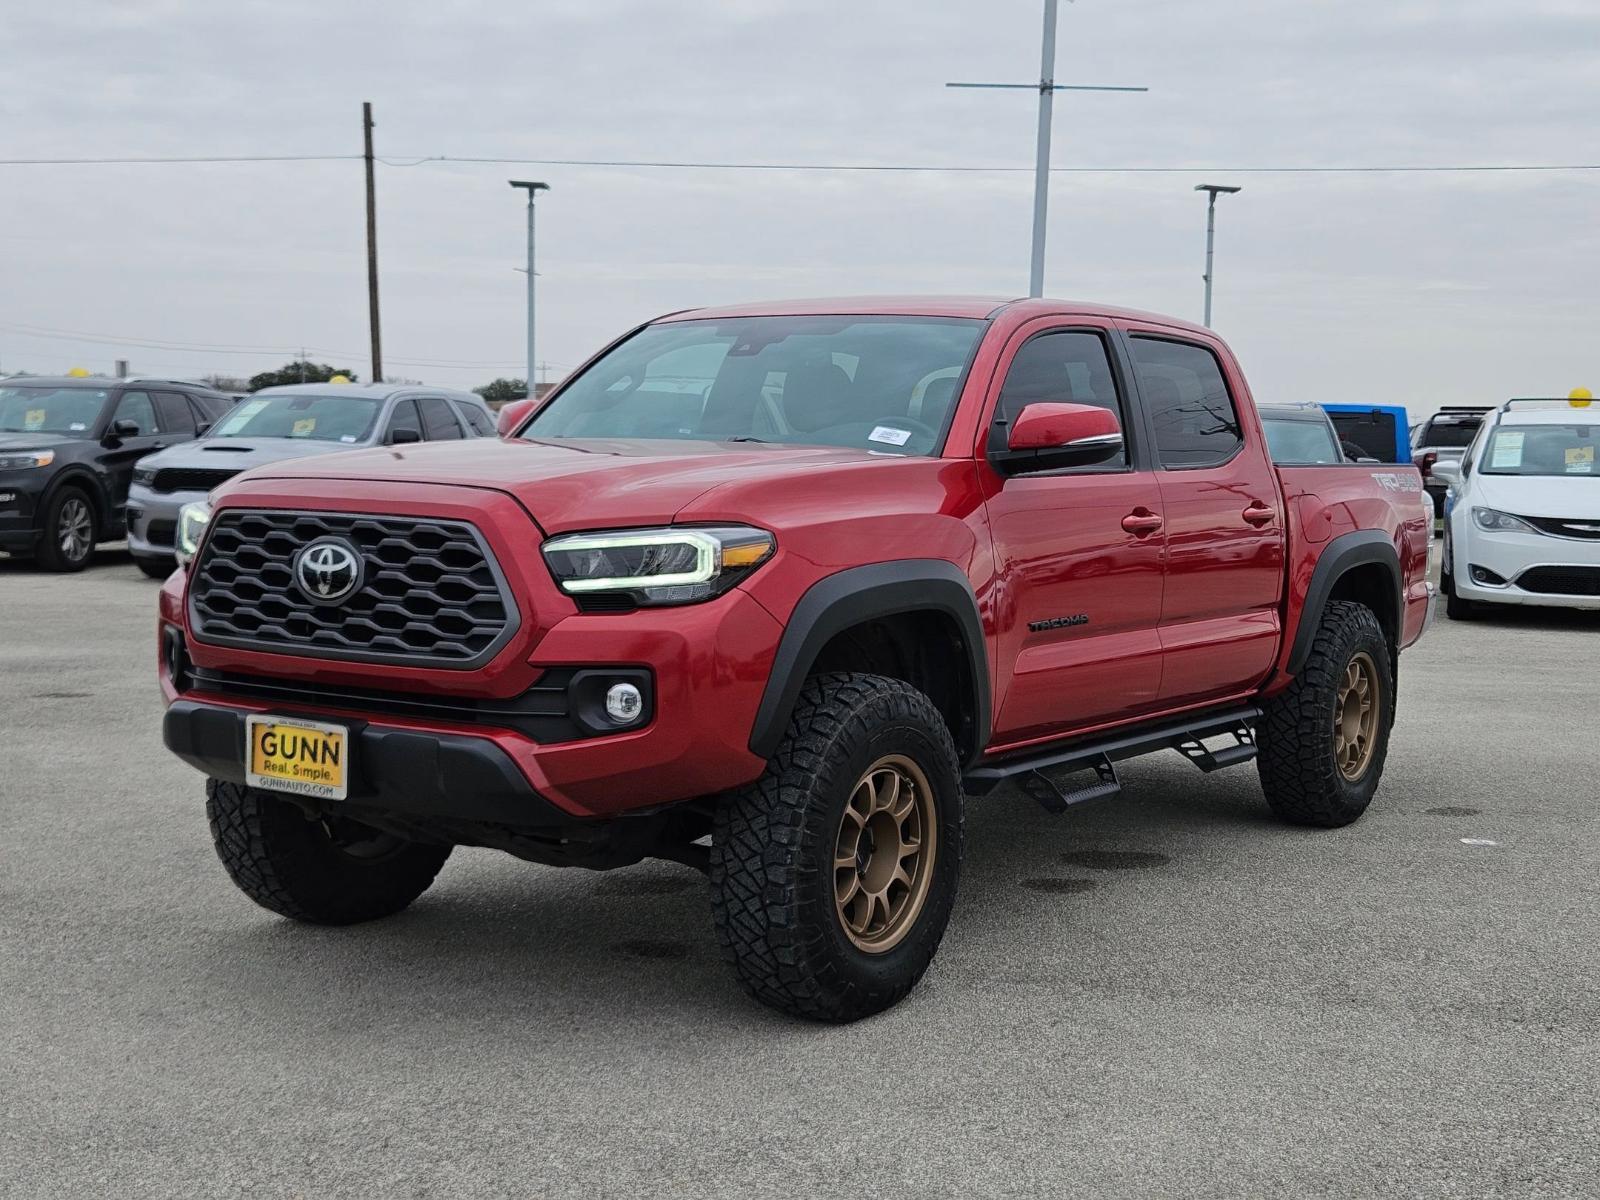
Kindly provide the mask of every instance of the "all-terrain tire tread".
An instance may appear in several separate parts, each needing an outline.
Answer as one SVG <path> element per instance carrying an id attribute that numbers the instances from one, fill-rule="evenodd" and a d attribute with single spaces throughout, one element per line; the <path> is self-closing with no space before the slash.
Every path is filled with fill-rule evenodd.
<path id="1" fill-rule="evenodd" d="M 1380 672 L 1387 678 L 1377 744 L 1366 778 L 1374 780 L 1382 773 L 1394 711 L 1394 674 L 1383 632 L 1372 610 L 1359 602 L 1334 601 L 1324 611 L 1306 663 L 1289 688 L 1267 703 L 1258 730 L 1258 772 L 1266 799 L 1276 815 L 1290 823 L 1327 828 L 1345 826 L 1360 817 L 1370 800 L 1370 788 L 1364 798 L 1354 800 L 1333 759 L 1331 722 L 1332 700 L 1354 645 L 1359 641 L 1373 654 Z"/>
<path id="2" fill-rule="evenodd" d="M 829 833 L 818 828 L 828 815 L 826 804 L 817 801 L 818 781 L 838 765 L 839 747 L 888 721 L 912 725 L 935 739 L 939 761 L 924 768 L 949 773 L 959 798 L 959 768 L 954 744 L 939 712 L 925 695 L 900 680 L 866 674 L 838 673 L 811 677 L 800 694 L 787 734 L 761 777 L 720 804 L 714 831 L 710 875 L 715 929 L 724 957 L 751 996 L 780 1011 L 817 1020 L 846 1021 L 890 1007 L 908 994 L 920 979 L 943 931 L 943 919 L 915 973 L 872 988 L 846 977 L 835 960 L 818 946 L 836 917 L 802 896 L 799 882 L 807 868 L 805 843 L 820 834 L 830 847 Z M 959 867 L 965 824 L 958 802 L 955 844 L 940 848 Z"/>

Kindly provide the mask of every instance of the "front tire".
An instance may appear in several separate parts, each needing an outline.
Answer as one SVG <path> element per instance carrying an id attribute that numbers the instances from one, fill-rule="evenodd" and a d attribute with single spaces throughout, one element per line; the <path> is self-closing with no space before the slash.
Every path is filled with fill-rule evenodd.
<path id="1" fill-rule="evenodd" d="M 311 820 L 295 803 L 273 793 L 212 779 L 207 781 L 207 813 L 216 851 L 234 884 L 259 905 L 288 918 L 312 924 L 344 925 L 385 917 L 403 910 L 429 887 L 454 847 L 408 841 L 347 819 Z"/>
<path id="2" fill-rule="evenodd" d="M 716 814 L 710 867 L 714 922 L 723 954 L 750 995 L 784 1013 L 824 1021 L 851 1022 L 887 1009 L 905 997 L 920 980 L 939 946 L 954 903 L 963 846 L 964 815 L 956 753 L 946 724 L 928 697 L 901 681 L 866 674 L 828 674 L 807 681 L 784 739 L 760 780 L 726 797 Z"/>
<path id="3" fill-rule="evenodd" d="M 45 570 L 57 572 L 75 572 L 84 569 L 88 564 L 99 536 L 94 507 L 88 495 L 78 487 L 64 485 L 46 503 L 36 562 Z"/>
<path id="4" fill-rule="evenodd" d="M 1267 802 L 1275 814 L 1289 823 L 1328 828 L 1346 825 L 1358 819 L 1368 807 L 1381 778 L 1394 714 L 1394 674 L 1389 645 L 1374 613 L 1363 604 L 1341 601 L 1330 603 L 1323 614 L 1308 659 L 1290 687 L 1267 703 L 1258 730 L 1258 772 Z"/>

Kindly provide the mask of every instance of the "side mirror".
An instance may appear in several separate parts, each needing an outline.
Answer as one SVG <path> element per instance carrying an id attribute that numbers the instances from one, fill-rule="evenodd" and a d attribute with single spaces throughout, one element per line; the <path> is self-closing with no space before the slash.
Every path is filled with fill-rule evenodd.
<path id="1" fill-rule="evenodd" d="M 109 432 L 114 436 L 120 438 L 127 438 L 140 436 L 141 431 L 140 427 L 136 421 L 125 419 L 114 421 Z"/>
<path id="2" fill-rule="evenodd" d="M 202 422 L 197 424 L 196 429 L 196 436 L 201 437 L 205 436 L 213 426 L 210 422 Z"/>
<path id="3" fill-rule="evenodd" d="M 1458 461 L 1436 461 L 1432 466 L 1428 474 L 1448 485 L 1458 482 L 1461 476 L 1461 467 Z"/>
<path id="4" fill-rule="evenodd" d="M 1034 403 L 1024 407 L 1009 426 L 1006 451 L 994 456 L 996 468 L 1007 474 L 1098 464 L 1116 456 L 1123 446 L 1123 434 L 1116 414 L 1098 406 L 1063 403 Z"/>
<path id="5" fill-rule="evenodd" d="M 531 397 L 508 402 L 501 407 L 497 415 L 496 432 L 500 437 L 507 437 L 520 425 L 534 406 L 535 402 Z"/>
<path id="6" fill-rule="evenodd" d="M 410 428 L 399 428 L 391 431 L 387 440 L 389 445 L 399 445 L 420 443 L 423 439 L 421 434 L 418 430 Z"/>

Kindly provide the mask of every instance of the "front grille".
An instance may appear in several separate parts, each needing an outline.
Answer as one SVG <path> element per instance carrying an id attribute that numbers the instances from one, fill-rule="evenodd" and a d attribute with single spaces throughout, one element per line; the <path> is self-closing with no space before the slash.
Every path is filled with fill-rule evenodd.
<path id="1" fill-rule="evenodd" d="M 152 490 L 161 493 L 198 491 L 207 492 L 234 477 L 242 469 L 161 468 L 155 472 L 150 485 Z"/>
<path id="2" fill-rule="evenodd" d="M 176 522 L 172 520 L 152 519 L 146 529 L 146 541 L 153 545 L 168 546 L 173 546 L 175 542 Z"/>
<path id="3" fill-rule="evenodd" d="M 1515 582 L 1522 590 L 1543 594 L 1583 596 L 1600 596 L 1600 567 L 1562 566 L 1545 566 L 1533 568 L 1523 572 Z"/>
<path id="4" fill-rule="evenodd" d="M 310 656 L 466 670 L 487 663 L 514 634 L 520 622 L 506 582 L 479 532 L 460 521 L 363 515 L 230 509 L 214 518 L 194 571 L 188 598 L 195 639 L 205 643 Z M 365 572 L 357 591 L 338 603 L 313 603 L 295 583 L 293 565 L 300 550 L 318 538 L 344 538 L 361 558 Z"/>
<path id="5" fill-rule="evenodd" d="M 1590 519 L 1574 518 L 1557 518 L 1522 516 L 1518 517 L 1548 535 L 1583 540 L 1600 540 L 1600 515 Z"/>

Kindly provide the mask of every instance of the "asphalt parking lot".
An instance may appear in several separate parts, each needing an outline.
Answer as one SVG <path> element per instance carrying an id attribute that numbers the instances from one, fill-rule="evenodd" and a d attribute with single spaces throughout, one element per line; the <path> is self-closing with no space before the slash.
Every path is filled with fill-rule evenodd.
<path id="1" fill-rule="evenodd" d="M 103 551 L 87 574 L 56 578 L 0 558 L 0 1194 L 23 1196 L 424 1196 L 1593 1195 L 1600 1186 L 1600 841 L 1593 725 L 1600 618 L 1527 612 L 1467 625 L 1442 620 L 1402 664 L 1399 720 L 1378 801 L 1360 824 L 1335 833 L 1285 829 L 1267 818 L 1251 768 L 1202 776 L 1173 753 L 1127 765 L 1124 798 L 1054 819 L 1011 790 L 971 804 L 963 890 L 944 948 L 920 990 L 889 1014 L 844 1029 L 795 1024 L 746 1000 L 718 959 L 700 877 L 667 863 L 606 875 L 535 867 L 489 851 L 457 851 L 433 889 L 399 918 L 342 931 L 297 927 L 249 904 L 225 879 L 207 838 L 200 777 L 161 748 L 153 634 L 155 588 L 122 553 Z"/>

